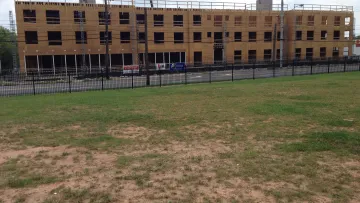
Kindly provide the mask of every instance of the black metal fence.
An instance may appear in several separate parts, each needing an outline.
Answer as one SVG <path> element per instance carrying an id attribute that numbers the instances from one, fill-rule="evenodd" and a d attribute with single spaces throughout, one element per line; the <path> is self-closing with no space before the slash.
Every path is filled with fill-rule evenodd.
<path id="1" fill-rule="evenodd" d="M 263 61 L 254 61 L 253 63 L 219 64 L 214 64 L 188 65 L 184 70 L 160 70 L 150 69 L 148 73 L 141 66 L 138 72 L 128 72 L 118 71 L 109 73 L 110 79 L 106 78 L 105 72 L 102 68 L 96 73 L 78 75 L 72 72 L 55 74 L 51 73 L 45 73 L 39 74 L 35 73 L 19 74 L 5 74 L 0 77 L 0 96 L 4 96 L 51 93 L 88 91 L 93 90 L 99 90 L 129 88 L 135 88 L 151 86 L 159 86 L 196 83 L 210 83 L 220 81 L 230 81 L 246 79 L 269 78 L 274 77 L 289 76 L 306 75 L 326 73 L 343 72 L 360 71 L 360 62 L 359 58 L 342 58 L 344 59 L 308 60 L 295 60 L 285 63 L 280 67 L 278 62 L 275 63 Z"/>

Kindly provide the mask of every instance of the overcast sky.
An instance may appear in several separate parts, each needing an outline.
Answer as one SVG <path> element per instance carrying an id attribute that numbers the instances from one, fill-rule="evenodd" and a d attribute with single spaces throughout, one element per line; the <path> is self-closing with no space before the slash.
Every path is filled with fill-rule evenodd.
<path id="1" fill-rule="evenodd" d="M 354 8 L 355 18 L 359 20 L 356 21 L 356 27 L 355 27 L 357 35 L 358 34 L 360 34 L 360 4 L 357 2 L 360 0 L 284 0 L 285 4 L 289 4 L 289 9 L 293 8 L 293 4 L 312 4 L 317 3 L 315 4 L 334 5 L 339 5 L 354 6 Z M 13 10 L 14 12 L 14 0 L 0 0 L 0 25 L 9 28 L 9 10 Z M 228 2 L 249 3 L 256 3 L 256 0 L 249 1 L 243 0 L 211 0 L 209 1 L 216 2 Z M 281 0 L 274 0 L 274 4 L 280 3 Z M 97 2 L 101 2 L 103 0 L 97 0 Z M 207 1 L 205 0 L 200 0 L 203 1 Z"/>

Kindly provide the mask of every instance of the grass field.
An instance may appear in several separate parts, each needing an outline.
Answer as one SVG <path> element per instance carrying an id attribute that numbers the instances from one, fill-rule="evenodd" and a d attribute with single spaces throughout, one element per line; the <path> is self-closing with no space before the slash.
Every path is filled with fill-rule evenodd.
<path id="1" fill-rule="evenodd" d="M 42 202 L 46 203 L 75 202 L 285 202 L 360 202 L 360 72 L 254 80 L 157 88 L 64 94 L 0 98 L 0 202 Z"/>

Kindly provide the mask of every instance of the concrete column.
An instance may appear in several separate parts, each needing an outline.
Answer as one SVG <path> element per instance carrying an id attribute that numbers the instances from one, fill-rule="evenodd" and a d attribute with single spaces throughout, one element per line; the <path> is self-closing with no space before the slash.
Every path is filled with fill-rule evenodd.
<path id="1" fill-rule="evenodd" d="M 101 71 L 101 55 L 99 53 L 98 57 L 99 55 L 98 60 L 99 58 L 99 71 Z"/>
<path id="2" fill-rule="evenodd" d="M 27 67 L 26 60 L 26 56 L 24 54 L 24 67 L 25 75 L 27 75 Z"/>
<path id="3" fill-rule="evenodd" d="M 67 55 L 65 55 L 65 68 L 66 76 L 68 74 L 67 65 Z"/>
<path id="4" fill-rule="evenodd" d="M 180 51 L 179 53 L 180 57 L 178 58 L 180 58 L 180 62 L 182 62 L 181 53 Z"/>
<path id="5" fill-rule="evenodd" d="M 122 54 L 122 64 L 124 67 L 124 54 Z"/>
<path id="6" fill-rule="evenodd" d="M 78 75 L 78 71 L 77 62 L 77 57 L 76 56 L 78 55 L 75 55 L 75 67 L 76 75 Z"/>
<path id="7" fill-rule="evenodd" d="M 92 68 L 91 63 L 91 55 L 89 53 L 89 70 L 91 74 L 91 66 Z"/>
<path id="8" fill-rule="evenodd" d="M 52 60 L 53 64 L 52 62 L 53 68 L 53 73 L 55 76 L 55 66 L 54 59 L 54 55 L 52 55 Z"/>
<path id="9" fill-rule="evenodd" d="M 163 52 L 163 62 L 165 65 L 165 52 Z"/>
<path id="10" fill-rule="evenodd" d="M 109 54 L 109 68 L 111 73 L 112 65 L 112 58 L 111 60 L 112 56 L 111 58 L 112 54 Z"/>
<path id="11" fill-rule="evenodd" d="M 155 55 L 155 65 L 157 62 L 156 58 L 157 59 L 156 55 L 158 54 L 156 52 Z"/>
<path id="12" fill-rule="evenodd" d="M 38 74 L 40 74 L 40 67 L 39 60 L 39 56 L 37 54 L 37 64 Z"/>

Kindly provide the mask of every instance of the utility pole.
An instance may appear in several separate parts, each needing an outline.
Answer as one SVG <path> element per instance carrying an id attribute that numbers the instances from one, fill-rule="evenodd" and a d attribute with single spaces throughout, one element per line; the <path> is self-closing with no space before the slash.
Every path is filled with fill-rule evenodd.
<path id="1" fill-rule="evenodd" d="M 223 63 L 225 64 L 227 60 L 226 59 L 226 45 L 227 41 L 226 30 L 226 22 L 224 22 L 223 31 Z"/>
<path id="2" fill-rule="evenodd" d="M 285 1 L 281 0 L 281 4 L 280 21 L 280 68 L 282 68 L 283 64 L 283 56 L 284 40 L 284 2 Z"/>
<path id="3" fill-rule="evenodd" d="M 147 13 L 147 8 L 144 8 L 144 16 L 145 32 L 145 61 L 146 77 L 146 85 L 149 86 L 150 86 L 150 76 L 149 69 L 148 52 L 148 30 Z"/>
<path id="4" fill-rule="evenodd" d="M 105 61 L 105 67 L 106 71 L 105 69 L 106 77 L 108 79 L 110 79 L 109 74 L 109 44 L 108 33 L 109 35 L 108 26 L 109 23 L 108 19 L 109 15 L 108 17 L 108 6 L 107 1 L 109 0 L 105 0 L 105 41 L 106 45 L 105 50 L 106 48 Z"/>
<path id="5" fill-rule="evenodd" d="M 12 11 L 9 11 L 9 13 L 10 29 L 12 36 L 11 34 L 12 49 L 12 53 L 13 69 L 13 73 L 18 73 L 17 52 L 16 34 L 15 31 L 15 24 Z"/>
<path id="6" fill-rule="evenodd" d="M 275 64 L 276 56 L 276 46 L 277 34 L 277 30 L 276 25 L 275 23 L 274 28 L 273 41 L 272 56 L 272 60 Z"/>
<path id="7" fill-rule="evenodd" d="M 80 27 L 81 41 L 81 45 L 82 59 L 81 68 L 81 72 L 83 72 L 83 74 L 87 74 L 88 72 L 86 65 L 85 50 L 85 40 L 84 27 L 84 23 L 83 18 L 85 17 L 81 14 L 83 14 L 83 11 L 77 11 L 79 12 L 80 22 Z M 76 55 L 75 56 L 76 58 Z"/>

